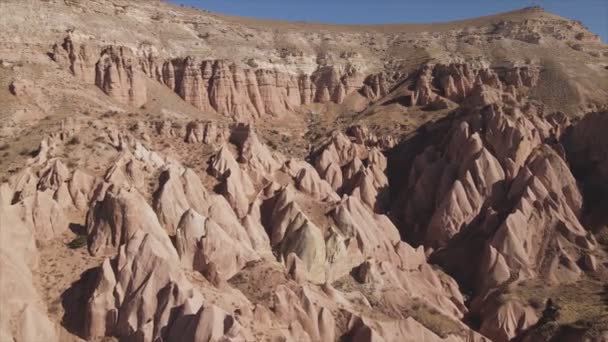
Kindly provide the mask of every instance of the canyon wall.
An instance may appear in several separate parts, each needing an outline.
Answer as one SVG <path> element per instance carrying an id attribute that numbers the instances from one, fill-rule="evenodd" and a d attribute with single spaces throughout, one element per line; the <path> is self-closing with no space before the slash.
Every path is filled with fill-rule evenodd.
<path id="1" fill-rule="evenodd" d="M 138 107 L 142 106 L 147 101 L 145 78 L 150 78 L 168 87 L 188 103 L 205 112 L 214 112 L 239 118 L 258 118 L 267 115 L 277 116 L 289 112 L 302 105 L 313 103 L 342 103 L 347 95 L 359 90 L 363 85 L 365 76 L 352 67 L 320 66 L 311 74 L 295 74 L 267 69 L 241 68 L 235 63 L 228 60 L 206 60 L 191 56 L 168 59 L 161 59 L 145 53 L 137 53 L 126 47 L 112 46 L 101 48 L 75 44 L 69 34 L 61 44 L 55 44 L 49 54 L 52 59 L 69 70 L 72 74 L 87 83 L 93 83 L 108 95 L 122 103 Z"/>

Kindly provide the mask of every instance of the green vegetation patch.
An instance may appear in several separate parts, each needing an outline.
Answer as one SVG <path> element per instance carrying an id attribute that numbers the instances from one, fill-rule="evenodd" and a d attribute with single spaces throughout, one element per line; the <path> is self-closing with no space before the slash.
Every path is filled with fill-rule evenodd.
<path id="1" fill-rule="evenodd" d="M 78 249 L 83 247 L 87 245 L 87 236 L 85 235 L 78 235 L 78 236 L 68 243 L 67 246 L 71 249 Z"/>

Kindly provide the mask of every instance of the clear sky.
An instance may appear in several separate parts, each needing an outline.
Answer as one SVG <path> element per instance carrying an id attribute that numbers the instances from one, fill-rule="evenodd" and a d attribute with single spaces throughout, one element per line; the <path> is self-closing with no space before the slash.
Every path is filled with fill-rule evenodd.
<path id="1" fill-rule="evenodd" d="M 169 0 L 172 2 L 205 9 L 220 13 L 251 17 L 314 21 L 337 23 L 377 23 L 400 22 L 434 22 L 468 18 L 497 13 L 534 5 L 539 5 L 551 12 L 566 17 L 582 21 L 592 32 L 599 34 L 604 42 L 608 42 L 608 0 L 448 0 Z"/>

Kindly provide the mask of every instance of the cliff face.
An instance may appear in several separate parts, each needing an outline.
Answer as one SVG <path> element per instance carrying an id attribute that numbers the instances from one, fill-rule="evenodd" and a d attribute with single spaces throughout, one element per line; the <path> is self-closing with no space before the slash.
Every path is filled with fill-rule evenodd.
<path id="1" fill-rule="evenodd" d="M 390 93 L 391 86 L 383 73 L 364 76 L 352 66 L 341 69 L 335 66 L 320 66 L 311 75 L 303 74 L 295 75 L 275 70 L 242 68 L 228 60 L 199 60 L 196 56 L 163 60 L 151 56 L 138 57 L 129 48 L 111 46 L 100 50 L 74 45 L 68 35 L 61 44 L 55 44 L 50 55 L 53 60 L 65 67 L 75 76 L 86 82 L 94 80 L 94 84 L 111 97 L 122 103 L 138 107 L 146 103 L 146 77 L 166 86 L 191 105 L 205 112 L 215 112 L 228 116 L 243 119 L 262 118 L 268 115 L 277 117 L 293 111 L 304 104 L 333 102 L 340 105 L 348 95 L 357 93 L 371 101 L 378 100 Z M 418 70 L 393 83 L 410 82 L 412 91 L 405 91 L 410 106 L 425 106 L 435 109 L 447 108 L 448 102 L 461 103 L 475 93 L 479 96 L 483 86 L 488 86 L 499 91 L 505 91 L 515 98 L 537 84 L 540 72 L 540 66 L 530 65 L 495 68 L 464 63 L 438 64 L 425 64 Z"/>
<path id="2" fill-rule="evenodd" d="M 75 45 L 69 36 L 60 43 L 54 44 L 49 55 L 54 61 L 67 68 L 74 76 L 87 83 L 94 84 L 109 96 L 118 101 L 138 108 L 147 102 L 147 95 L 143 72 L 140 68 L 138 61 L 131 50 L 127 48 L 111 46 L 101 49 L 84 45 Z"/>
<path id="3" fill-rule="evenodd" d="M 0 0 L 0 33 L 0 247 L 1 255 L 0 304 L 0 340 L 46 340 L 228 341 L 484 341 L 606 340 L 608 323 L 604 305 L 608 278 L 607 156 L 608 48 L 579 23 L 532 8 L 475 19 L 440 24 L 344 25 L 278 22 L 224 16 L 156 1 L 94 0 Z"/>
<path id="4" fill-rule="evenodd" d="M 346 96 L 361 89 L 364 76 L 351 66 L 341 71 L 337 66 L 321 66 L 311 74 L 292 74 L 275 70 L 242 68 L 235 63 L 228 60 L 203 60 L 190 56 L 168 60 L 164 60 L 150 56 L 137 57 L 128 47 L 112 46 L 101 49 L 91 49 L 84 45 L 75 45 L 69 35 L 61 44 L 55 44 L 50 55 L 53 60 L 65 67 L 75 76 L 86 82 L 94 81 L 94 84 L 111 97 L 122 103 L 138 107 L 146 103 L 146 85 L 143 78 L 147 77 L 165 85 L 194 107 L 206 112 L 213 111 L 228 116 L 240 118 L 259 118 L 268 115 L 279 116 L 304 104 L 333 102 L 339 104 L 343 102 Z"/>

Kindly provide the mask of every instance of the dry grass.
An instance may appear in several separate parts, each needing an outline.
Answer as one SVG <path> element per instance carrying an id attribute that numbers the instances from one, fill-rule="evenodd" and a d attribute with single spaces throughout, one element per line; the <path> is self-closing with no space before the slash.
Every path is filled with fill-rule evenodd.
<path id="1" fill-rule="evenodd" d="M 544 303 L 550 299 L 559 307 L 556 321 L 547 323 L 537 327 L 544 335 L 552 333 L 561 326 L 567 326 L 579 328 L 589 329 L 591 334 L 608 329 L 608 283 L 594 280 L 582 280 L 576 283 L 549 287 L 544 283 L 537 281 L 526 283 L 516 288 L 509 295 L 520 297 L 538 311 L 540 317 L 545 307 Z M 538 304 L 543 302 L 543 306 Z"/>
<path id="2" fill-rule="evenodd" d="M 463 332 L 462 325 L 454 320 L 442 314 L 435 309 L 429 307 L 418 299 L 414 299 L 408 311 L 410 316 L 436 334 L 445 339 L 449 335 L 458 335 Z"/>
<path id="3" fill-rule="evenodd" d="M 464 332 L 462 324 L 448 317 L 418 298 L 411 298 L 404 306 L 400 305 L 396 306 L 395 303 L 388 303 L 382 298 L 378 298 L 377 293 L 374 289 L 375 285 L 370 283 L 358 283 L 352 276 L 348 275 L 335 281 L 332 285 L 338 290 L 346 293 L 351 292 L 359 292 L 364 295 L 373 308 L 366 314 L 377 319 L 383 320 L 388 319 L 395 319 L 395 317 L 412 318 L 434 333 L 443 338 L 453 335 L 460 335 Z M 362 311 L 365 312 L 365 308 L 361 307 Z"/>

